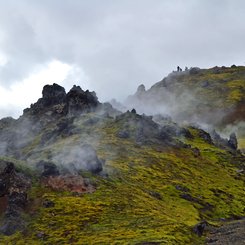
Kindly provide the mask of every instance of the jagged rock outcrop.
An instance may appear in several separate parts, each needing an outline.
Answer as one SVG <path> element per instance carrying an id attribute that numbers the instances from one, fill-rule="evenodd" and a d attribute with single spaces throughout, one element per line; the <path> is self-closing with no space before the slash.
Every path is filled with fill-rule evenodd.
<path id="1" fill-rule="evenodd" d="M 136 94 L 140 94 L 145 92 L 146 90 L 144 84 L 142 84 L 138 86 Z"/>
<path id="2" fill-rule="evenodd" d="M 233 150 L 237 150 L 238 143 L 237 140 L 235 132 L 234 134 L 233 132 L 230 136 L 229 141 L 228 139 L 228 144 Z"/>
<path id="3" fill-rule="evenodd" d="M 31 107 L 24 110 L 24 114 L 28 114 L 35 115 L 40 113 L 45 112 L 52 107 L 56 105 L 60 105 L 61 106 L 56 108 L 55 107 L 54 112 L 64 114 L 66 113 L 65 105 L 66 101 L 66 94 L 65 89 L 61 86 L 55 83 L 52 85 L 46 85 L 43 87 L 42 96 L 37 102 L 31 105 Z"/>
<path id="4" fill-rule="evenodd" d="M 67 93 L 66 100 L 67 105 L 68 109 L 68 113 L 72 115 L 78 115 L 82 113 L 80 112 L 87 112 L 94 111 L 96 107 L 100 104 L 96 95 L 95 92 L 89 92 L 88 90 L 84 91 L 78 86 L 74 85 L 72 89 Z"/>
<path id="5" fill-rule="evenodd" d="M 0 232 L 6 235 L 10 235 L 14 233 L 18 230 L 23 230 L 25 226 L 25 223 L 21 216 L 24 208 L 26 207 L 28 199 L 27 196 L 27 192 L 30 187 L 31 183 L 29 179 L 21 173 L 17 173 L 15 170 L 14 164 L 11 162 L 0 160 L 0 197 L 7 197 L 6 209 L 3 218 L 2 224 L 0 228 Z"/>
<path id="6" fill-rule="evenodd" d="M 54 83 L 53 85 L 45 85 L 42 92 L 42 97 L 35 103 L 31 105 L 31 107 L 24 110 L 24 115 L 37 115 L 45 113 L 47 115 L 53 116 L 62 115 L 78 115 L 85 112 L 94 111 L 96 107 L 100 104 L 96 95 L 95 92 L 91 92 L 87 90 L 83 91 L 80 86 L 74 85 L 72 89 L 66 94 L 65 89 L 59 85 Z"/>
<path id="7" fill-rule="evenodd" d="M 237 138 L 235 133 L 231 133 L 229 139 L 225 139 L 220 136 L 215 130 L 212 130 L 212 132 L 210 134 L 215 145 L 221 148 L 229 148 L 233 150 L 237 150 L 238 146 L 238 143 Z"/>
<path id="8" fill-rule="evenodd" d="M 117 137 L 126 139 L 127 138 L 133 138 L 139 144 L 151 144 L 152 142 L 157 143 L 174 146 L 180 146 L 178 142 L 174 140 L 174 137 L 182 136 L 188 138 L 193 138 L 189 130 L 180 127 L 176 124 L 171 124 L 161 125 L 155 122 L 152 116 L 141 115 L 137 114 L 136 110 L 132 108 L 132 112 L 128 111 L 116 117 L 115 121 L 121 124 L 121 129 L 117 133 Z"/>

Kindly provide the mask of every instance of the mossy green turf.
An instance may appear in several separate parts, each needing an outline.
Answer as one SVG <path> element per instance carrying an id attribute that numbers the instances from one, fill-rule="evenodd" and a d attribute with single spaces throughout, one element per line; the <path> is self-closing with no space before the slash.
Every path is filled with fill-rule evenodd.
<path id="1" fill-rule="evenodd" d="M 27 230 L 23 233 L 17 233 L 9 237 L 0 237 L 0 244 L 136 244 L 146 242 L 158 242 L 162 244 L 202 244 L 205 240 L 196 236 L 192 231 L 193 226 L 201 220 L 206 219 L 209 223 L 218 224 L 219 219 L 245 215 L 244 176 L 238 174 L 237 169 L 241 163 L 241 158 L 207 143 L 202 139 L 198 137 L 198 130 L 190 128 L 193 139 L 180 138 L 179 141 L 190 144 L 192 148 L 176 148 L 154 143 L 143 145 L 136 144 L 133 139 L 119 139 L 116 135 L 121 126 L 111 118 L 89 129 L 83 123 L 87 116 L 75 122 L 82 128 L 84 133 L 83 138 L 87 133 L 92 139 L 95 135 L 97 140 L 92 142 L 88 136 L 88 141 L 94 145 L 100 158 L 106 159 L 105 169 L 108 173 L 108 177 L 92 175 L 90 177 L 97 189 L 94 193 L 79 195 L 67 192 L 56 192 L 41 186 L 35 179 L 29 194 L 30 204 L 27 210 L 28 215 L 27 219 L 28 223 Z M 52 146 L 55 151 L 64 144 L 75 143 L 82 138 L 62 138 Z M 56 206 L 48 208 L 42 207 L 42 202 L 47 199 L 53 201 Z M 189 201 L 179 196 L 188 193 L 195 201 Z M 195 146 L 200 149 L 200 156 L 195 156 L 192 150 Z"/>
<path id="2" fill-rule="evenodd" d="M 178 91 L 183 93 L 183 89 L 187 91 L 193 92 L 202 103 L 206 101 L 206 105 L 212 109 L 219 108 L 227 109 L 236 105 L 237 103 L 244 102 L 245 86 L 245 67 L 241 66 L 236 67 L 216 67 L 209 69 L 201 69 L 193 74 L 188 72 L 178 73 L 171 75 L 167 78 L 168 87 L 170 91 L 174 91 L 178 93 Z M 154 84 L 151 90 L 157 89 L 163 83 L 161 82 Z"/>

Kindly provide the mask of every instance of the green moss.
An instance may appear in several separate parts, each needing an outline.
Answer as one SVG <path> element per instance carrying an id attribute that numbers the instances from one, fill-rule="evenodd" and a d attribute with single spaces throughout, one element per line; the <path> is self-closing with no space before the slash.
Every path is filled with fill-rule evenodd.
<path id="1" fill-rule="evenodd" d="M 109 177 L 94 176 L 84 172 L 82 176 L 91 178 L 97 188 L 95 192 L 91 194 L 78 195 L 66 192 L 55 192 L 43 187 L 36 183 L 29 194 L 31 203 L 29 212 L 32 213 L 26 233 L 18 233 L 9 237 L 0 237 L 0 243 L 13 244 L 136 244 L 142 242 L 159 242 L 163 244 L 200 244 L 204 241 L 193 234 L 192 227 L 201 220 L 205 219 L 212 224 L 217 224 L 220 218 L 245 215 L 244 179 L 237 177 L 237 166 L 233 163 L 239 161 L 233 155 L 206 142 L 200 137 L 197 129 L 189 128 L 194 139 L 181 139 L 184 143 L 189 144 L 190 148 L 167 147 L 163 145 L 137 145 L 131 138 L 118 140 L 116 136 L 122 125 L 115 123 L 110 118 L 106 123 L 94 128 L 93 132 L 100 140 L 93 143 L 100 158 L 106 159 L 105 171 L 109 172 Z M 42 207 L 42 202 L 47 199 L 53 201 L 56 206 L 48 208 Z M 54 150 L 68 143 L 66 139 L 61 139 L 53 145 Z M 200 151 L 200 156 L 195 156 L 192 150 L 196 146 Z M 74 136 L 68 140 L 77 142 L 78 138 Z"/>

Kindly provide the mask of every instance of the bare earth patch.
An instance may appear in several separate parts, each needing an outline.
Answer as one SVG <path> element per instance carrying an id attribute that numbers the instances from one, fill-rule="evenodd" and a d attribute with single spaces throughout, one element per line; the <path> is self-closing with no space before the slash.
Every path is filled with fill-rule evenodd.
<path id="1" fill-rule="evenodd" d="M 61 175 L 57 176 L 50 176 L 43 179 L 43 184 L 48 187 L 51 187 L 53 190 L 58 191 L 68 191 L 76 193 L 91 193 L 95 191 L 95 188 L 90 184 L 81 176 L 75 175 Z"/>
<path id="2" fill-rule="evenodd" d="M 220 227 L 212 229 L 207 237 L 207 243 L 205 244 L 212 245 L 241 245 L 245 244 L 245 219 L 241 219 L 243 220 L 234 221 L 226 224 L 226 223 Z"/>

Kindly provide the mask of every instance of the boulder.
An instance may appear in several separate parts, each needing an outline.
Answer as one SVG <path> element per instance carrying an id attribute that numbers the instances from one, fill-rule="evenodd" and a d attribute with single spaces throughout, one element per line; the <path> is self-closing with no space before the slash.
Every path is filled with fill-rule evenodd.
<path id="1" fill-rule="evenodd" d="M 204 231 L 208 224 L 207 221 L 203 220 L 205 221 L 202 221 L 194 226 L 193 230 L 195 234 L 197 234 L 199 237 L 202 236 Z"/>
<path id="2" fill-rule="evenodd" d="M 230 139 L 229 137 L 228 143 L 229 147 L 233 149 L 233 150 L 237 150 L 238 143 L 237 140 L 236 135 L 237 134 L 233 133 L 231 134 L 230 135 Z"/>

